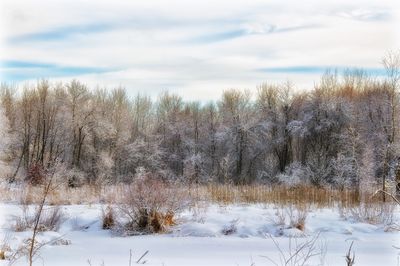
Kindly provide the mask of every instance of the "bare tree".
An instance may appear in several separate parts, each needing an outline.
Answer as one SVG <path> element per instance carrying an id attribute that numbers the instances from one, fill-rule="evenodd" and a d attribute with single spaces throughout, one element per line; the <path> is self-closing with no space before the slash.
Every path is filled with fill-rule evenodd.
<path id="1" fill-rule="evenodd" d="M 3 84 L 0 95 L 4 121 L 8 126 L 9 148 L 7 154 L 7 165 L 12 168 L 11 181 L 25 180 L 29 173 L 38 168 L 48 168 L 58 160 L 71 173 L 65 181 L 72 187 L 85 183 L 97 184 L 131 181 L 138 168 L 143 167 L 150 172 L 163 174 L 168 179 L 179 179 L 188 182 L 205 182 L 209 180 L 239 184 L 255 182 L 279 182 L 284 176 L 290 178 L 291 173 L 298 172 L 307 173 L 309 183 L 319 186 L 330 186 L 358 188 L 369 186 L 382 182 L 382 190 L 387 191 L 386 182 L 395 174 L 400 181 L 399 127 L 398 90 L 400 77 L 399 54 L 391 52 L 382 60 L 388 75 L 386 79 L 375 79 L 361 70 L 347 70 L 342 77 L 337 71 L 328 71 L 311 91 L 294 93 L 289 82 L 279 85 L 264 83 L 259 87 L 254 100 L 249 90 L 232 89 L 225 91 L 219 101 L 204 104 L 200 102 L 185 102 L 180 96 L 166 92 L 161 94 L 155 103 L 148 97 L 138 95 L 131 100 L 124 88 L 90 90 L 86 85 L 75 80 L 65 84 L 43 81 L 17 88 Z"/>
<path id="2" fill-rule="evenodd" d="M 394 152 L 396 140 L 396 125 L 398 121 L 397 117 L 398 95 L 398 85 L 400 78 L 400 53 L 391 51 L 386 56 L 383 60 L 382 63 L 387 73 L 388 79 L 388 83 L 389 107 L 390 123 L 387 130 L 387 143 L 385 155 L 384 166 L 384 170 L 382 184 L 382 190 L 386 192 L 386 180 L 389 174 L 389 169 L 392 164 L 391 160 L 394 160 Z M 387 200 L 386 199 L 386 195 L 387 194 L 383 193 L 383 201 Z"/>

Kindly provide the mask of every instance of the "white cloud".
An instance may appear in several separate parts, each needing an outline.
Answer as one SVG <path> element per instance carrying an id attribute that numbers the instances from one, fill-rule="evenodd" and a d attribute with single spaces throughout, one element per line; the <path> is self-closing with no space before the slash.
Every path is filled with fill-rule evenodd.
<path id="1" fill-rule="evenodd" d="M 317 73 L 270 73 L 257 70 L 263 68 L 301 66 L 351 66 L 373 68 L 379 67 L 381 58 L 387 50 L 398 48 L 400 43 L 397 27 L 399 20 L 399 5 L 397 0 L 314 1 L 276 1 L 246 0 L 232 1 L 225 0 L 207 1 L 174 0 L 166 2 L 161 0 L 151 1 L 89 1 L 65 0 L 61 1 L 45 0 L 30 1 L 14 0 L 4 0 L 0 5 L 0 50 L 0 61 L 16 61 L 45 63 L 68 67 L 109 68 L 109 73 L 70 73 L 53 79 L 66 81 L 70 78 L 78 78 L 92 85 L 123 86 L 133 93 L 142 92 L 154 95 L 163 90 L 167 89 L 179 92 L 187 99 L 216 99 L 221 91 L 230 87 L 243 88 L 254 88 L 265 80 L 284 81 L 289 78 L 301 88 L 312 85 L 319 78 Z"/>

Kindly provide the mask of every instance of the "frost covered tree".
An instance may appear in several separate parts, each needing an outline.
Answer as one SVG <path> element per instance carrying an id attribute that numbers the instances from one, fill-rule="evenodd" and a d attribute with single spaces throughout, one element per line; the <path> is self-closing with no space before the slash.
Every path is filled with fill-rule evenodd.
<path id="1" fill-rule="evenodd" d="M 400 78 L 399 55 L 391 52 L 383 62 L 388 74 L 384 80 L 371 77 L 361 70 L 347 70 L 341 75 L 336 71 L 328 71 L 311 90 L 301 92 L 292 90 L 294 85 L 287 83 L 280 84 L 262 83 L 254 95 L 248 90 L 231 89 L 224 92 L 219 100 L 209 103 L 184 101 L 179 95 L 163 92 L 154 102 L 149 97 L 138 95 L 131 98 L 123 88 L 93 90 L 77 80 L 66 83 L 51 83 L 45 80 L 19 88 L 1 85 L 1 122 L 8 125 L 1 127 L 2 145 L 6 145 L 9 149 L 2 148 L 2 158 L 12 170 L 10 176 L 24 179 L 31 169 L 51 167 L 57 160 L 65 171 L 65 182 L 72 186 L 88 183 L 100 183 L 131 182 L 140 168 L 168 179 L 180 180 L 187 183 L 223 182 L 238 184 L 257 182 L 294 184 L 302 182 L 317 186 L 333 186 L 342 189 L 350 187 L 362 191 L 379 183 L 384 189 L 387 183 L 395 174 L 399 165 L 399 136 L 398 85 Z"/>
<path id="2" fill-rule="evenodd" d="M 185 128 L 183 117 L 183 101 L 181 97 L 177 95 L 166 92 L 159 96 L 156 113 L 156 133 L 161 139 L 161 146 L 164 150 L 166 154 L 166 163 L 176 176 L 182 176 L 184 171 L 184 161 L 185 157 L 184 153 L 183 136 L 183 131 Z"/>
<path id="3" fill-rule="evenodd" d="M 11 173 L 11 168 L 9 155 L 10 149 L 9 151 L 9 146 L 11 141 L 9 131 L 9 122 L 5 114 L 4 110 L 0 106 L 0 166 L 1 178 L 9 178 Z"/>
<path id="4" fill-rule="evenodd" d="M 293 143 L 292 136 L 290 132 L 289 123 L 293 120 L 294 102 L 290 93 L 292 85 L 289 82 L 277 85 L 264 83 L 258 88 L 258 92 L 256 100 L 256 110 L 258 110 L 257 121 L 254 127 L 256 142 L 254 146 L 252 160 L 254 166 L 259 169 L 258 174 L 259 178 L 271 181 L 276 174 L 285 171 L 287 166 L 292 162 L 293 155 L 292 148 Z"/>
<path id="5" fill-rule="evenodd" d="M 223 92 L 222 99 L 219 103 L 219 110 L 221 113 L 224 126 L 220 134 L 223 143 L 225 156 L 228 155 L 229 160 L 228 163 L 228 171 L 233 182 L 237 184 L 249 182 L 250 174 L 249 176 L 250 164 L 249 156 L 251 152 L 252 130 L 254 116 L 252 104 L 250 100 L 250 92 L 231 89 Z"/>
<path id="6" fill-rule="evenodd" d="M 382 182 L 382 190 L 386 192 L 386 180 L 388 177 L 391 169 L 393 173 L 393 167 L 397 162 L 394 161 L 399 157 L 398 148 L 397 125 L 399 121 L 398 118 L 398 103 L 399 105 L 398 89 L 400 78 L 400 53 L 389 52 L 384 58 L 382 63 L 387 73 L 388 78 L 387 83 L 385 88 L 388 96 L 386 104 L 388 108 L 388 120 L 384 126 L 385 136 L 387 138 L 387 142 L 385 147 L 383 167 Z M 383 200 L 385 201 L 386 194 L 383 192 Z"/>

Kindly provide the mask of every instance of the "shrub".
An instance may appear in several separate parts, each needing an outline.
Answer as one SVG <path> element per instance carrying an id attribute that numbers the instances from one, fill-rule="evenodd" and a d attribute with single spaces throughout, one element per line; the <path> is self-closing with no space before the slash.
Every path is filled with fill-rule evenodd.
<path id="1" fill-rule="evenodd" d="M 42 165 L 38 163 L 34 163 L 29 166 L 28 171 L 26 176 L 25 181 L 32 185 L 39 185 L 43 184 L 45 179 L 46 175 L 45 171 Z"/>
<path id="2" fill-rule="evenodd" d="M 305 224 L 308 213 L 308 211 L 306 207 L 302 206 L 298 206 L 295 208 L 294 209 L 291 205 L 288 210 L 288 214 L 290 222 L 290 227 L 299 229 L 300 231 L 304 231 L 305 229 Z"/>
<path id="3" fill-rule="evenodd" d="M 277 208 L 275 214 L 275 218 L 273 220 L 274 225 L 279 226 L 285 226 L 286 222 L 286 215 L 284 209 L 280 208 Z"/>
<path id="4" fill-rule="evenodd" d="M 60 207 L 56 206 L 58 207 L 54 207 L 47 209 L 43 210 L 38 224 L 37 230 L 42 232 L 47 231 L 57 231 L 62 223 L 66 220 L 65 216 Z M 33 229 L 36 217 L 36 211 L 34 212 L 35 214 L 30 213 L 27 206 L 22 206 L 22 216 L 14 216 L 14 225 L 13 227 L 14 231 L 19 232 L 24 231 L 28 229 Z"/>
<path id="5" fill-rule="evenodd" d="M 113 208 L 110 206 L 109 206 L 105 209 L 107 210 L 102 210 L 102 227 L 104 230 L 111 229 L 114 227 L 115 223 L 115 217 Z"/>
<path id="6" fill-rule="evenodd" d="M 178 213 L 182 211 L 185 206 L 187 206 L 187 198 L 186 193 L 177 188 L 173 188 L 171 184 L 164 181 L 159 176 L 149 173 L 145 173 L 141 172 L 141 173 L 125 192 L 122 199 L 122 203 L 118 207 L 121 215 L 127 219 L 127 223 L 125 225 L 125 230 L 132 232 L 138 231 L 143 232 L 163 232 L 170 226 L 175 224 L 175 218 Z"/>
<path id="7" fill-rule="evenodd" d="M 39 229 L 39 231 L 58 231 L 58 230 L 60 226 L 66 219 L 65 214 L 62 212 L 61 207 L 57 206 L 49 209 L 44 210 L 39 223 L 40 224 Z"/>
<path id="8" fill-rule="evenodd" d="M 272 220 L 275 225 L 281 226 L 289 228 L 296 228 L 300 230 L 300 231 L 304 231 L 305 227 L 306 219 L 308 215 L 308 207 L 300 204 L 296 205 L 282 206 L 277 208 L 275 213 L 276 217 L 276 218 Z M 288 221 L 288 224 L 285 222 Z"/>
<path id="9" fill-rule="evenodd" d="M 233 220 L 229 225 L 228 225 L 223 228 L 221 232 L 223 233 L 221 234 L 227 235 L 231 235 L 236 233 L 237 231 L 237 227 L 238 219 Z"/>
<path id="10" fill-rule="evenodd" d="M 288 247 L 286 249 L 280 246 L 278 242 L 271 236 L 269 236 L 276 248 L 276 252 L 280 260 L 275 261 L 267 256 L 262 256 L 270 261 L 274 265 L 294 266 L 301 265 L 317 265 L 313 260 L 314 257 L 319 257 L 319 265 L 326 265 L 324 263 L 327 250 L 325 245 L 322 243 L 318 245 L 320 234 L 320 232 L 311 238 L 307 238 L 303 241 L 299 242 L 296 239 L 290 238 L 289 239 Z"/>
<path id="11" fill-rule="evenodd" d="M 6 255 L 5 253 L 11 250 L 10 246 L 9 245 L 9 241 L 10 235 L 8 234 L 6 234 L 3 239 L 1 243 L 0 244 L 0 260 L 4 260 L 6 259 Z"/>
<path id="12" fill-rule="evenodd" d="M 66 170 L 67 180 L 67 184 L 69 188 L 74 188 L 81 187 L 83 184 L 85 177 L 84 173 L 75 168 L 67 171 Z"/>
<path id="13" fill-rule="evenodd" d="M 295 162 L 286 167 L 285 171 L 277 176 L 278 180 L 283 184 L 289 187 L 295 187 L 306 184 L 311 183 L 314 175 L 309 166 L 305 166 L 297 162 Z"/>
<path id="14" fill-rule="evenodd" d="M 393 214 L 395 207 L 394 203 L 389 202 L 385 203 L 381 202 L 380 203 L 370 202 L 363 202 L 360 205 L 349 209 L 351 210 L 345 214 L 345 218 L 351 218 L 359 222 L 367 223 L 372 224 L 382 224 L 389 225 L 393 223 Z"/>

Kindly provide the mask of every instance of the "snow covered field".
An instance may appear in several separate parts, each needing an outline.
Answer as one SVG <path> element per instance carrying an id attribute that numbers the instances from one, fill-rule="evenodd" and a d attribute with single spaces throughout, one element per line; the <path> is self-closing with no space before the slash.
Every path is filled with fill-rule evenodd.
<path id="1" fill-rule="evenodd" d="M 387 232 L 385 225 L 372 225 L 341 217 L 337 209 L 312 209 L 308 215 L 304 232 L 294 228 L 286 229 L 282 226 L 276 224 L 276 209 L 270 205 L 255 205 L 231 205 L 225 206 L 211 205 L 186 211 L 179 218 L 179 223 L 166 234 L 122 237 L 113 235 L 110 231 L 101 229 L 101 205 L 70 205 L 61 207 L 68 218 L 62 225 L 58 232 L 48 232 L 40 233 L 39 242 L 59 238 L 66 241 L 58 241 L 54 244 L 44 246 L 34 265 L 104 265 L 108 266 L 119 265 L 129 265 L 130 249 L 132 253 L 132 264 L 134 264 L 144 252 L 150 251 L 141 261 L 146 261 L 146 265 L 184 266 L 193 265 L 244 265 L 275 265 L 269 259 L 281 266 L 278 249 L 271 236 L 286 255 L 289 250 L 289 243 L 294 246 L 313 238 L 319 234 L 315 247 L 317 252 L 322 250 L 325 255 L 313 257 L 306 265 L 345 265 L 345 255 L 352 241 L 355 254 L 356 265 L 399 265 L 400 252 L 392 246 L 400 246 L 400 231 Z M 30 232 L 13 232 L 9 227 L 13 215 L 20 215 L 21 210 L 18 205 L 2 203 L 0 207 L 1 221 L 0 238 L 9 237 L 11 247 L 16 247 L 29 237 Z M 26 258 L 17 260 L 16 265 L 26 265 Z M 2 260 L 0 265 L 7 265 L 7 261 Z M 396 222 L 400 219 L 396 210 Z M 231 233 L 225 236 L 224 231 Z"/>

